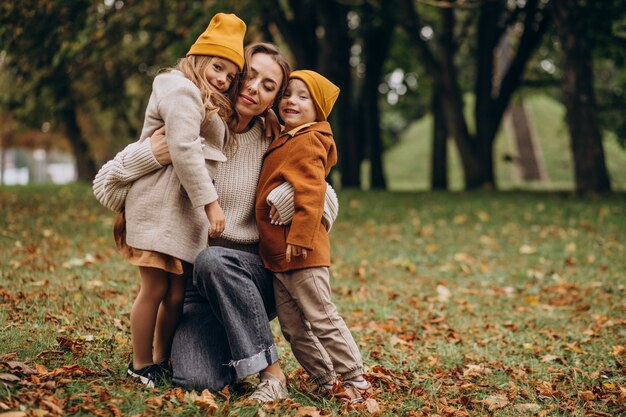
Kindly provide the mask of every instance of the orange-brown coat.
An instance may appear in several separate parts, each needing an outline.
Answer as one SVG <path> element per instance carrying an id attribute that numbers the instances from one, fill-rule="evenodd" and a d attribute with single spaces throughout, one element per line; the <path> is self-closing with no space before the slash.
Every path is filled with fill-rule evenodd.
<path id="1" fill-rule="evenodd" d="M 260 237 L 260 254 L 266 268 L 274 272 L 282 272 L 311 267 L 330 266 L 330 244 L 328 235 L 321 221 L 323 213 L 326 188 L 325 179 L 337 161 L 337 152 L 329 122 L 318 122 L 296 132 L 293 136 L 289 133 L 284 133 L 270 145 L 265 154 L 256 193 L 256 219 Z M 291 225 L 284 226 L 272 225 L 269 217 L 270 207 L 266 200 L 269 193 L 286 180 L 294 186 L 294 213 Z M 296 245 L 307 249 L 308 255 L 306 259 L 301 256 L 291 258 L 290 262 L 286 261 L 286 244 Z"/>

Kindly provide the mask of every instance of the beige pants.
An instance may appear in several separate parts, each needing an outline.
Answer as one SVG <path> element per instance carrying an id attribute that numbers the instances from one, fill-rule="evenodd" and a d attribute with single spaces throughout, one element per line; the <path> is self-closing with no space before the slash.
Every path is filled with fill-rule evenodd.
<path id="1" fill-rule="evenodd" d="M 321 385 L 335 379 L 337 373 L 345 380 L 351 379 L 363 373 L 363 365 L 361 356 L 354 339 L 331 299 L 330 277 L 327 267 L 315 267 L 281 273 L 275 273 L 274 288 L 277 312 L 282 331 L 286 339 L 290 344 L 295 357 L 315 382 Z"/>

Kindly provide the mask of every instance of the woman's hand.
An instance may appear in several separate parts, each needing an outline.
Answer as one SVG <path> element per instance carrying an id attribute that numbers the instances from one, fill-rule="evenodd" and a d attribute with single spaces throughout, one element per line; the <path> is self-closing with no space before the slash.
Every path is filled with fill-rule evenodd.
<path id="1" fill-rule="evenodd" d="M 280 134 L 282 128 L 280 124 L 277 116 L 272 109 L 268 109 L 264 115 L 265 119 L 265 134 L 267 138 L 273 139 L 277 138 Z"/>
<path id="2" fill-rule="evenodd" d="M 209 223 L 209 236 L 212 238 L 216 238 L 220 236 L 223 232 L 225 227 L 225 217 L 223 211 L 217 200 L 204 206 Z"/>
<path id="3" fill-rule="evenodd" d="M 272 225 L 276 225 L 281 226 L 285 225 L 282 220 L 278 211 L 274 205 L 275 204 L 269 203 L 270 207 L 270 222 Z"/>
<path id="4" fill-rule="evenodd" d="M 303 260 L 307 258 L 307 249 L 304 248 L 300 246 L 295 245 L 287 244 L 286 255 L 286 261 L 290 263 L 292 256 L 302 256 Z"/>
<path id="5" fill-rule="evenodd" d="M 153 154 L 158 162 L 162 165 L 168 165 L 172 163 L 171 156 L 167 144 L 165 133 L 165 127 L 163 126 L 155 131 L 150 138 L 151 148 Z"/>

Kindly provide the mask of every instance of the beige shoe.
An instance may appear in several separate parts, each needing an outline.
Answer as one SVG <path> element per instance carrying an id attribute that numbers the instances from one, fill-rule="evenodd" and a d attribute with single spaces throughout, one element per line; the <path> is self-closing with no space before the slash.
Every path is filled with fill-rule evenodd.
<path id="1" fill-rule="evenodd" d="M 351 403 L 359 403 L 363 402 L 370 392 L 372 387 L 370 383 L 366 381 L 367 385 L 363 387 L 360 387 L 354 384 L 353 381 L 347 381 L 343 383 L 343 385 L 346 393 L 349 397 Z"/>
<path id="2" fill-rule="evenodd" d="M 263 372 L 261 375 L 261 381 L 257 386 L 254 392 L 248 398 L 248 400 L 262 403 L 280 400 L 288 397 L 288 391 L 285 383 L 273 375 L 267 372 Z"/>

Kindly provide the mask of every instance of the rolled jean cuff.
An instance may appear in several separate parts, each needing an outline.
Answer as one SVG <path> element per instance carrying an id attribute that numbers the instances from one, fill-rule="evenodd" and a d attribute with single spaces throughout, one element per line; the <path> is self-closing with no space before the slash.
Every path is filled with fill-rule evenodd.
<path id="1" fill-rule="evenodd" d="M 311 378 L 314 383 L 320 386 L 329 383 L 336 380 L 337 378 L 336 374 L 333 370 L 324 374 L 317 376 L 312 376 Z"/>
<path id="2" fill-rule="evenodd" d="M 258 373 L 266 368 L 270 365 L 278 361 L 278 355 L 276 345 L 272 344 L 271 346 L 250 357 L 230 362 L 229 366 L 233 367 L 235 371 L 238 381 L 248 376 Z"/>
<path id="3" fill-rule="evenodd" d="M 362 365 L 358 365 L 358 366 L 354 368 L 343 374 L 342 373 L 342 377 L 343 381 L 353 379 L 356 377 L 364 374 L 364 366 Z"/>

